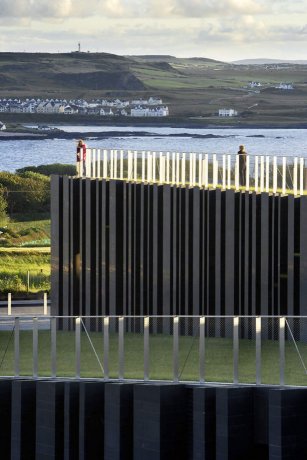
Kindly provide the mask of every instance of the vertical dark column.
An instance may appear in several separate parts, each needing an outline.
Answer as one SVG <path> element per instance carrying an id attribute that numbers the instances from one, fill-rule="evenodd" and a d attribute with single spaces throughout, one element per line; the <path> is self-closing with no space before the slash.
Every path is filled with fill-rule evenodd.
<path id="1" fill-rule="evenodd" d="M 12 382 L 12 392 L 11 421 L 11 438 L 8 437 L 5 442 L 9 440 L 11 441 L 11 458 L 15 460 L 26 458 L 35 458 L 35 439 L 36 413 L 35 409 L 36 401 L 36 381 L 27 381 L 17 380 Z M 3 450 L 3 445 L 1 442 L 1 454 L 2 458 L 10 458 L 9 456 L 5 457 Z M 7 419 L 2 425 L 2 429 L 8 423 Z M 8 405 L 11 401 L 7 401 Z"/>
<path id="2" fill-rule="evenodd" d="M 104 421 L 105 426 L 104 433 L 104 460 L 133 460 L 133 389 L 134 385 L 130 384 L 112 383 L 108 383 L 105 387 L 105 398 Z"/>
<path id="3" fill-rule="evenodd" d="M 70 192 L 69 179 L 67 176 L 63 176 L 63 206 L 62 210 L 63 240 L 63 269 L 62 273 L 63 285 L 63 315 L 68 317 L 70 313 L 69 309 L 70 301 L 70 240 Z"/>
<path id="4" fill-rule="evenodd" d="M 182 261 L 184 264 L 183 280 L 184 286 L 184 294 L 182 298 L 181 308 L 182 314 L 187 315 L 191 314 L 190 305 L 192 308 L 192 299 L 191 295 L 193 294 L 191 283 L 192 275 L 193 255 L 192 252 L 192 239 L 194 235 L 193 216 L 193 198 L 192 191 L 194 190 L 187 187 L 182 189 L 182 195 L 184 198 L 184 238 L 182 242 L 184 250 L 184 258 Z M 188 321 L 184 320 L 185 326 L 187 326 L 187 322 Z"/>
<path id="5" fill-rule="evenodd" d="M 61 180 L 59 176 L 52 175 L 51 178 L 51 310 L 51 315 L 57 315 L 62 314 L 62 288 L 61 277 L 60 275 L 62 271 L 62 222 L 60 214 L 61 212 L 62 195 L 61 190 Z"/>
<path id="6" fill-rule="evenodd" d="M 178 260 L 179 252 L 179 235 L 179 217 L 178 219 L 179 211 L 178 213 L 179 205 L 179 196 L 177 187 L 171 187 L 172 203 L 172 212 L 171 216 L 172 220 L 171 245 L 172 250 L 171 265 L 172 296 L 172 309 L 171 314 L 175 315 L 179 313 L 179 298 L 178 294 L 179 278 L 179 258 Z"/>
<path id="7" fill-rule="evenodd" d="M 288 254 L 289 250 L 288 245 L 288 196 L 280 196 L 280 227 L 279 231 L 280 235 L 280 268 L 279 287 L 280 309 L 280 314 L 285 315 L 288 311 L 288 259 L 289 255 Z"/>
<path id="8" fill-rule="evenodd" d="M 202 269 L 201 276 L 201 314 L 206 314 L 208 311 L 208 254 L 209 250 L 208 243 L 208 191 L 204 189 L 201 191 L 202 197 L 202 229 L 201 233 L 202 239 L 201 248 L 202 260 L 201 271 Z"/>
<path id="9" fill-rule="evenodd" d="M 299 200 L 300 208 L 300 262 L 300 278 L 299 282 L 300 286 L 300 315 L 307 315 L 307 253 L 307 196 L 302 196 L 294 200 Z"/>
<path id="10" fill-rule="evenodd" d="M 0 380 L 0 408 L 1 420 L 2 420 L 0 433 L 1 457 L 4 459 L 9 459 L 11 452 L 11 436 L 12 408 L 11 404 L 12 392 L 12 380 Z M 13 410 L 14 415 L 15 410 Z"/>
<path id="11" fill-rule="evenodd" d="M 101 219 L 99 224 L 97 225 L 100 229 L 101 247 L 100 252 L 101 250 L 101 271 L 100 284 L 101 306 L 101 314 L 103 315 L 108 314 L 109 298 L 109 284 L 108 280 L 109 274 L 109 267 L 108 250 L 109 246 L 108 241 L 108 199 L 108 188 L 109 183 L 102 179 L 101 184 Z"/>
<path id="12" fill-rule="evenodd" d="M 80 387 L 79 435 L 79 459 L 82 460 L 103 458 L 104 454 L 104 390 L 105 384 L 102 382 L 81 382 Z"/>
<path id="13" fill-rule="evenodd" d="M 172 211 L 171 204 L 171 187 L 168 185 L 164 185 L 162 189 L 163 195 L 163 212 L 162 216 L 163 222 L 163 237 L 161 242 L 163 249 L 162 253 L 163 261 L 163 276 L 162 280 L 163 286 L 163 299 L 162 303 L 163 307 L 163 315 L 171 315 L 171 254 L 172 250 L 171 243 L 171 215 Z"/>
<path id="14" fill-rule="evenodd" d="M 187 389 L 180 385 L 154 385 L 150 384 L 142 385 L 134 385 L 134 460 L 142 460 L 146 458 L 161 460 L 178 459 L 187 459 L 187 432 L 185 424 L 186 415 L 187 411 L 185 402 Z"/>
<path id="15" fill-rule="evenodd" d="M 220 309 L 219 296 L 220 281 L 219 279 L 220 273 L 220 262 L 219 251 L 217 251 L 216 244 L 219 244 L 220 234 L 218 225 L 220 221 L 217 216 L 220 216 L 218 203 L 219 205 L 222 201 L 217 202 L 217 190 L 208 190 L 208 206 L 207 229 L 208 227 L 207 236 L 208 257 L 207 270 L 207 281 L 208 309 L 207 314 L 214 315 L 214 314 L 221 315 Z"/>
<path id="16" fill-rule="evenodd" d="M 101 216 L 102 212 L 101 203 L 101 192 L 102 180 L 95 180 L 94 192 L 95 196 L 95 213 L 96 217 L 95 221 L 94 238 L 94 265 L 95 269 L 93 275 L 93 283 L 94 287 L 93 300 L 93 307 L 94 315 L 101 315 L 102 310 L 101 307 L 101 291 L 100 287 L 101 279 L 102 262 L 101 257 L 102 235 L 101 222 Z"/>
<path id="17" fill-rule="evenodd" d="M 216 460 L 244 460 L 252 458 L 254 449 L 253 428 L 253 390 L 250 388 L 234 387 L 216 388 Z"/>
<path id="18" fill-rule="evenodd" d="M 70 304 L 69 309 L 70 315 L 79 315 L 79 301 L 80 279 L 80 229 L 79 225 L 80 221 L 80 209 L 79 205 L 80 199 L 80 186 L 81 182 L 80 179 L 74 178 L 76 179 L 71 178 L 70 182 L 70 243 Z"/>
<path id="19" fill-rule="evenodd" d="M 287 198 L 288 209 L 287 230 L 287 284 L 287 315 L 294 315 L 294 252 L 295 254 L 294 245 L 295 226 L 294 211 L 294 198 L 292 195 L 288 195 Z"/>
<path id="20" fill-rule="evenodd" d="M 268 436 L 269 414 L 269 405 L 268 401 L 270 388 L 265 386 L 258 386 L 253 388 L 254 398 L 254 440 L 255 444 L 254 449 L 254 456 L 253 458 L 261 460 L 268 460 Z"/>
<path id="21" fill-rule="evenodd" d="M 135 203 L 134 210 L 135 210 L 134 215 L 135 226 L 134 237 L 134 274 L 135 272 L 134 279 L 134 314 L 137 315 L 142 314 L 140 313 L 141 297 L 141 274 L 140 270 L 141 262 L 141 249 L 140 245 L 142 229 L 141 216 L 141 198 L 142 192 L 140 184 L 134 184 L 134 199 Z"/>
<path id="22" fill-rule="evenodd" d="M 307 458 L 306 429 L 307 405 L 307 397 L 305 389 L 280 389 L 273 389 L 269 391 L 269 460 L 276 460 L 287 459 L 303 460 Z"/>
<path id="23" fill-rule="evenodd" d="M 205 387 L 196 387 L 193 391 L 193 456 L 188 457 L 194 460 L 216 460 L 216 392 L 215 388 Z"/>
<path id="24" fill-rule="evenodd" d="M 64 382 L 57 382 L 37 381 L 36 406 L 36 460 L 47 459 L 60 460 L 64 458 Z"/>
<path id="25" fill-rule="evenodd" d="M 147 271 L 146 275 L 147 283 L 147 310 L 148 314 L 153 315 L 153 186 L 148 184 L 147 209 L 147 267 L 146 271 Z"/>
<path id="26" fill-rule="evenodd" d="M 152 204 L 152 242 L 152 309 L 153 307 L 152 314 L 155 315 L 162 313 L 159 307 L 161 308 L 161 303 L 159 306 L 158 297 L 159 296 L 158 289 L 158 271 L 162 268 L 162 264 L 159 268 L 159 248 L 160 244 L 159 239 L 159 186 L 153 183 L 152 188 L 153 199 Z"/>
<path id="27" fill-rule="evenodd" d="M 251 233 L 250 210 L 251 196 L 250 192 L 245 192 L 243 201 L 244 203 L 244 257 L 243 261 L 244 271 L 244 306 L 241 312 L 246 315 L 250 314 L 251 309 L 250 300 L 250 276 L 251 254 Z M 241 298 L 243 303 L 243 293 Z"/>
<path id="28" fill-rule="evenodd" d="M 79 289 L 80 287 L 79 296 L 79 302 L 78 315 L 85 315 L 86 313 L 85 305 L 86 285 L 86 234 L 87 236 L 86 227 L 86 219 L 85 215 L 86 211 L 86 179 L 80 179 L 80 184 L 79 207 L 80 211 L 79 218 L 80 216 L 79 227 L 79 237 L 80 241 L 79 245 L 80 249 L 80 278 Z"/>
<path id="29" fill-rule="evenodd" d="M 256 276 L 257 260 L 257 194 L 253 192 L 250 196 L 251 199 L 250 204 L 250 244 L 251 242 L 250 251 L 250 314 L 255 316 L 256 312 L 256 292 L 257 286 L 256 284 L 257 280 Z"/>
<path id="30" fill-rule="evenodd" d="M 73 460 L 78 458 L 79 446 L 79 394 L 80 382 L 75 382 L 65 382 L 64 395 L 64 460 Z"/>
<path id="31" fill-rule="evenodd" d="M 134 184 L 130 183 L 127 186 L 127 202 L 126 221 L 127 229 L 126 227 L 127 236 L 126 253 L 127 275 L 127 282 L 126 286 L 127 292 L 127 299 L 128 311 L 131 316 L 134 312 L 134 293 L 133 289 L 134 285 L 134 229 L 135 222 L 134 217 L 134 196 L 133 192 L 134 188 Z"/>
<path id="32" fill-rule="evenodd" d="M 260 296 L 259 303 L 256 307 L 257 314 L 268 315 L 268 309 L 269 287 L 268 280 L 269 282 L 269 199 L 268 194 L 262 193 L 260 196 L 260 217 L 260 232 L 260 263 L 259 272 L 260 292 Z"/>
<path id="33" fill-rule="evenodd" d="M 235 295 L 234 288 L 235 290 L 235 269 L 238 273 L 239 269 L 239 259 L 238 254 L 235 255 L 235 200 L 238 195 L 231 190 L 227 190 L 224 192 L 225 198 L 225 272 L 225 311 L 222 313 L 228 315 L 233 315 L 235 311 L 234 299 Z M 219 244 L 218 240 L 216 244 Z"/>
<path id="34" fill-rule="evenodd" d="M 95 273 L 96 265 L 95 267 L 96 253 L 96 239 L 95 235 L 96 227 L 96 206 L 95 202 L 96 196 L 96 191 L 95 189 L 96 181 L 88 178 L 85 182 L 85 191 L 86 195 L 85 204 L 85 309 L 86 315 L 95 315 Z"/>
<path id="35" fill-rule="evenodd" d="M 201 277 L 201 253 L 202 249 L 201 230 L 201 195 L 202 191 L 197 187 L 196 187 L 191 190 L 193 198 L 193 232 L 194 233 L 190 232 L 191 251 L 193 255 L 193 258 L 189 260 L 191 273 L 191 282 L 192 290 L 190 298 L 190 308 L 191 314 L 196 315 L 200 315 L 201 313 L 200 295 Z"/>
<path id="36" fill-rule="evenodd" d="M 109 200 L 109 214 L 110 218 L 109 225 L 109 250 L 110 264 L 109 287 L 110 305 L 109 314 L 113 315 L 118 314 L 122 314 L 122 302 L 123 294 L 122 290 L 123 280 L 123 241 L 122 224 L 121 226 L 123 211 L 123 184 L 119 181 L 110 181 L 109 186 L 110 191 Z"/>
<path id="37" fill-rule="evenodd" d="M 141 287 L 140 310 L 141 315 L 147 314 L 147 287 L 148 283 L 147 276 L 147 268 L 148 264 L 147 257 L 148 253 L 147 250 L 148 228 L 147 221 L 147 207 L 148 189 L 148 185 L 141 184 L 141 213 L 139 217 L 140 219 L 141 230 L 141 235 L 139 243 L 140 245 L 140 279 Z"/>
<path id="38" fill-rule="evenodd" d="M 273 258 L 273 293 L 274 291 L 273 300 L 273 315 L 280 315 L 280 280 L 280 203 L 280 198 L 277 194 L 273 198 L 274 205 L 273 214 L 274 223 L 273 234 L 273 243 L 274 247 Z"/>

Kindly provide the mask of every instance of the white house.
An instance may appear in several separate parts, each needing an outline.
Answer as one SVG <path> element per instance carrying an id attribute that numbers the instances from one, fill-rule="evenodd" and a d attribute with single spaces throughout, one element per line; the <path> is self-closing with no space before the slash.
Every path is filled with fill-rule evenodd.
<path id="1" fill-rule="evenodd" d="M 239 115 L 237 114 L 239 113 L 235 110 L 231 108 L 230 109 L 222 108 L 223 109 L 219 109 L 219 117 L 231 117 Z"/>
<path id="2" fill-rule="evenodd" d="M 6 125 L 0 121 L 0 131 L 2 131 L 6 130 Z"/>
<path id="3" fill-rule="evenodd" d="M 163 103 L 161 98 L 155 97 L 150 97 L 148 100 L 148 105 L 161 105 Z"/>
<path id="4" fill-rule="evenodd" d="M 291 83 L 280 83 L 279 86 L 274 87 L 277 89 L 288 90 L 293 90 L 294 88 L 293 84 Z"/>
<path id="5" fill-rule="evenodd" d="M 251 81 L 253 82 L 249 82 L 249 86 L 252 88 L 256 87 L 260 87 L 263 85 L 259 82 Z"/>
<path id="6" fill-rule="evenodd" d="M 138 106 L 133 108 L 132 107 L 130 115 L 133 117 L 162 117 L 167 116 L 169 115 L 169 111 L 168 106 L 151 108 L 147 107 Z"/>

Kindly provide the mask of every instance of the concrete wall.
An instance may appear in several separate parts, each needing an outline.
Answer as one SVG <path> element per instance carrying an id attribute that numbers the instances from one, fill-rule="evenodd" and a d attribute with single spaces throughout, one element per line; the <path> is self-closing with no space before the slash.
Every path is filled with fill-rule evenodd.
<path id="1" fill-rule="evenodd" d="M 299 197 L 227 191 L 152 185 L 53 176 L 52 184 L 52 314 L 67 315 L 157 314 L 278 315 L 307 315 L 307 196 Z"/>
<path id="2" fill-rule="evenodd" d="M 62 380 L 10 380 L 0 379 L 0 414 L 3 421 L 1 431 L 1 458 L 6 459 L 68 460 L 72 459 L 109 460 L 161 460 L 165 459 L 188 460 L 302 460 L 307 458 L 307 440 L 305 434 L 307 411 L 307 389 L 295 388 L 202 385 L 163 383 L 128 383 L 118 382 Z"/>

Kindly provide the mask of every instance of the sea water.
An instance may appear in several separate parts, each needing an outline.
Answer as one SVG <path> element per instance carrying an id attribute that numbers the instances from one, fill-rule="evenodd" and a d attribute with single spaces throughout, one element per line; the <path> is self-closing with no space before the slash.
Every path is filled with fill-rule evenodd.
<path id="1" fill-rule="evenodd" d="M 239 145 L 243 144 L 249 154 L 254 155 L 301 156 L 307 157 L 307 138 L 305 129 L 223 129 L 219 128 L 203 129 L 159 127 L 139 127 L 131 126 L 123 127 L 111 126 L 105 127 L 89 126 L 59 126 L 64 131 L 74 133 L 92 132 L 93 136 L 85 141 L 89 148 L 134 150 L 143 151 L 169 152 L 233 154 L 237 152 Z M 76 143 L 74 139 L 64 139 L 59 138 L 53 139 L 0 141 L 0 170 L 14 172 L 16 169 L 31 165 L 58 163 L 73 164 L 75 161 Z M 96 139 L 94 133 L 104 134 L 105 139 Z"/>

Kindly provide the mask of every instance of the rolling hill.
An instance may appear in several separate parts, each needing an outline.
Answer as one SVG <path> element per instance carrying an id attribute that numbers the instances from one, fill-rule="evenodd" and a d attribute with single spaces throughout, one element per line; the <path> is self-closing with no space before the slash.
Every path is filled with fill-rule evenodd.
<path id="1" fill-rule="evenodd" d="M 229 120 L 219 120 L 216 115 L 219 108 L 235 108 L 239 113 L 239 117 L 232 120 L 232 124 L 246 123 L 263 125 L 275 123 L 294 124 L 307 122 L 307 64 L 277 64 L 241 62 L 240 65 L 222 62 L 211 59 L 195 57 L 189 58 L 177 58 L 169 55 L 133 56 L 121 56 L 105 53 L 87 53 L 73 52 L 56 54 L 46 53 L 0 53 L 0 98 L 24 98 L 28 97 L 55 98 L 80 98 L 91 99 L 99 97 L 119 97 L 129 99 L 137 97 L 160 96 L 169 107 L 171 116 L 177 119 L 197 118 L 199 122 L 210 123 L 229 123 Z M 275 89 L 281 82 L 293 82 L 294 91 L 283 91 Z M 261 86 L 252 89 L 249 84 L 252 81 L 259 82 Z M 5 119 L 6 114 L 1 114 L 1 118 Z"/>

